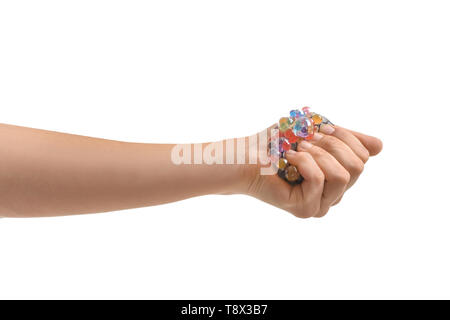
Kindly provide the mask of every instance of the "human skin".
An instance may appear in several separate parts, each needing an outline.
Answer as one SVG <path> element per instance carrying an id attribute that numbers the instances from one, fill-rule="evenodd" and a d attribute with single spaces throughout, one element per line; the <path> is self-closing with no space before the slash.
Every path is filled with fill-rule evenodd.
<path id="1" fill-rule="evenodd" d="M 247 194 L 292 213 L 298 217 L 320 217 L 325 215 L 330 207 L 338 202 L 346 190 L 353 185 L 361 173 L 369 156 L 379 153 L 382 147 L 381 140 L 341 128 L 328 126 L 309 143 L 301 144 L 298 150 L 286 155 L 289 162 L 296 166 L 305 179 L 301 185 L 292 186 L 275 175 L 260 175 L 261 164 L 174 164 L 171 160 L 172 150 L 175 145 L 120 142 L 8 125 L 0 123 L 0 217 L 46 217 L 105 212 L 157 205 L 209 194 Z M 250 146 L 247 139 L 247 161 Z"/>

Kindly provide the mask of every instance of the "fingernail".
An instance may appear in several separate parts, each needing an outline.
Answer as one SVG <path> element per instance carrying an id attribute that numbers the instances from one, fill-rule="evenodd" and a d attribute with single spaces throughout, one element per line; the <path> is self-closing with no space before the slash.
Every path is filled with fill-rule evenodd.
<path id="1" fill-rule="evenodd" d="M 287 151 L 286 150 L 286 154 L 292 155 L 296 153 L 297 152 L 291 149 Z"/>
<path id="2" fill-rule="evenodd" d="M 335 131 L 335 128 L 330 125 L 326 124 L 325 124 L 320 127 L 320 132 L 330 135 Z"/>
<path id="3" fill-rule="evenodd" d="M 318 141 L 322 139 L 323 138 L 323 134 L 317 132 L 315 133 L 314 134 L 312 140 L 313 141 Z"/>
<path id="4" fill-rule="evenodd" d="M 306 149 L 310 149 L 313 145 L 310 143 L 306 141 L 301 141 L 299 145 L 301 147 L 299 148 Z"/>

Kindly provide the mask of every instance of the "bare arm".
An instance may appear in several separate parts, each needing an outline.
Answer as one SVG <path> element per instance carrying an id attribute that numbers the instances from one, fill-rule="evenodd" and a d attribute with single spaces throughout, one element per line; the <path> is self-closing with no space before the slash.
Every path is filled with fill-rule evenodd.
<path id="1" fill-rule="evenodd" d="M 127 143 L 7 125 L 0 125 L 0 216 L 20 217 L 52 216 L 102 212 L 162 204 L 202 195 L 241 192 L 243 186 L 242 167 L 234 165 L 199 165 L 174 165 L 171 160 L 171 152 L 174 145 Z"/>

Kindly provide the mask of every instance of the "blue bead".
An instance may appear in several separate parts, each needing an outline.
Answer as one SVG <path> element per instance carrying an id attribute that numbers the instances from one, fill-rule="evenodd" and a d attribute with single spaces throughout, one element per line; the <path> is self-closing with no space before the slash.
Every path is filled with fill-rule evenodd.
<path id="1" fill-rule="evenodd" d="M 293 128 L 293 131 L 296 136 L 304 138 L 304 137 L 308 136 L 308 126 L 309 122 L 307 118 L 305 117 L 301 117 L 295 121 Z"/>
<path id="2" fill-rule="evenodd" d="M 300 117 L 301 113 L 299 110 L 291 110 L 290 112 L 290 116 L 292 119 L 296 119 Z"/>

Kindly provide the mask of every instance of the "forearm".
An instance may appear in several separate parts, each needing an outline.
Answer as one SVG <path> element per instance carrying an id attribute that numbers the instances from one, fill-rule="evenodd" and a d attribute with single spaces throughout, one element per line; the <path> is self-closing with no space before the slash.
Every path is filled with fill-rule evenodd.
<path id="1" fill-rule="evenodd" d="M 128 143 L 5 125 L 0 125 L 0 216 L 21 217 L 49 216 L 104 212 L 162 204 L 202 195 L 213 194 L 240 193 L 246 189 L 243 177 L 245 169 L 243 165 L 174 164 L 171 160 L 173 145 Z"/>

